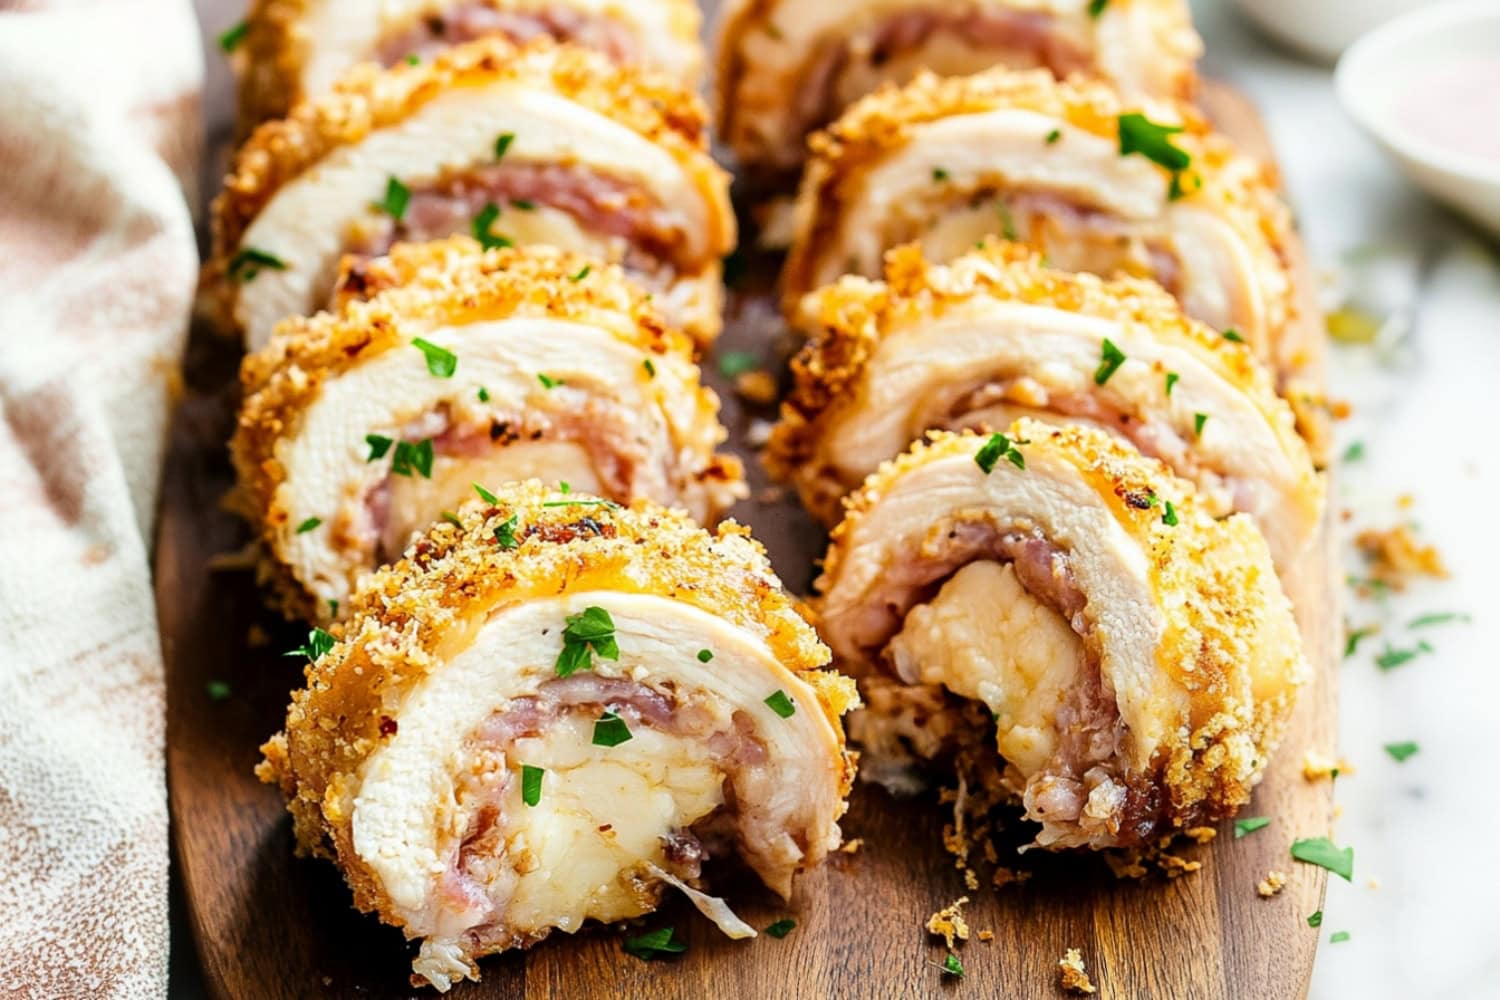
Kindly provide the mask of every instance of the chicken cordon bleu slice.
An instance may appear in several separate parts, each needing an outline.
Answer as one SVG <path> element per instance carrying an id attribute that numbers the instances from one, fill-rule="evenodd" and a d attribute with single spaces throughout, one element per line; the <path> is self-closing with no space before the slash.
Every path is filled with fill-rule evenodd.
<path id="1" fill-rule="evenodd" d="M 1271 375 L 1241 345 L 1184 316 L 1176 302 L 1155 284 L 1135 279 L 1111 280 L 1050 269 L 1023 247 L 999 243 L 971 252 L 947 266 L 931 265 L 913 245 L 888 253 L 883 283 L 850 276 L 805 298 L 798 323 L 810 339 L 793 363 L 795 385 L 766 449 L 767 464 L 779 478 L 795 483 L 807 507 L 828 525 L 838 520 L 841 499 L 930 429 L 1002 430 L 1020 416 L 1090 424 L 1133 444 L 1197 486 L 1200 506 L 1216 517 L 1240 510 L 1255 516 L 1279 565 L 1288 565 L 1304 551 L 1322 520 L 1323 486 L 1288 405 L 1276 393 Z"/>
<path id="2" fill-rule="evenodd" d="M 335 860 L 353 890 L 355 903 L 420 942 L 413 977 L 442 989 L 478 974 L 476 959 L 594 921 L 614 922 L 651 912 L 668 886 L 679 888 L 731 937 L 755 936 L 723 900 L 704 892 L 702 865 L 708 859 L 737 858 L 775 892 L 788 897 L 795 874 L 819 863 L 841 841 L 838 825 L 853 772 L 838 716 L 857 701 L 852 681 L 822 669 L 830 655 L 784 593 L 762 550 L 741 527 L 728 523 L 712 536 L 680 514 L 642 502 L 628 509 L 529 483 L 498 489 L 489 503 L 471 503 L 412 545 L 402 561 L 368 578 L 337 641 L 308 668 L 307 686 L 293 695 L 284 731 L 266 743 L 262 779 L 279 783 L 288 799 L 299 849 Z"/>
<path id="3" fill-rule="evenodd" d="M 981 703 L 994 720 L 996 780 L 1040 827 L 1034 843 L 1045 848 L 1142 847 L 1182 829 L 1226 817 L 1247 801 L 1281 733 L 1307 669 L 1297 627 L 1260 534 L 1246 515 L 1211 518 L 1187 483 L 1100 430 L 1021 419 L 1000 434 L 938 432 L 877 472 L 856 496 L 831 541 L 818 607 L 820 631 L 841 670 L 866 678 L 881 715 L 863 717 L 850 733 L 865 744 L 866 761 L 902 743 L 921 754 L 943 749 L 925 733 L 932 713 L 904 710 L 907 701 L 929 706 L 937 695 Z"/>
<path id="4" fill-rule="evenodd" d="M 472 485 L 538 478 L 624 502 L 646 497 L 712 523 L 745 491 L 739 460 L 713 451 L 725 438 L 714 393 L 702 386 L 689 339 L 668 327 L 617 268 L 546 248 L 513 248 L 463 254 L 454 240 L 440 248 L 453 254 L 445 267 L 414 271 L 366 301 L 351 298 L 336 312 L 285 321 L 267 348 L 248 357 L 241 368 L 245 396 L 231 448 L 240 481 L 237 499 L 260 535 L 264 578 L 283 611 L 307 617 L 334 618 L 362 575 L 399 556 L 412 537 L 474 495 Z M 408 260 L 372 264 L 390 280 Z"/>
<path id="5" fill-rule="evenodd" d="M 785 0 L 733 0 L 720 27 L 717 56 L 717 113 L 722 135 L 744 166 L 769 173 L 796 167 L 804 160 L 806 135 L 832 121 L 846 106 L 889 82 L 906 83 L 923 69 L 945 76 L 962 76 L 999 66 L 1046 69 L 1061 78 L 1080 72 L 1101 75 L 1131 94 L 1187 98 L 1194 90 L 1194 64 L 1203 49 L 1183 0 L 1113 0 L 1106 5 L 1074 0 L 840 0 L 811 5 Z"/>
<path id="6" fill-rule="evenodd" d="M 1279 356 L 1283 331 L 1294 313 L 1292 277 L 1284 254 L 1291 223 L 1270 167 L 1239 153 L 1186 103 L 1126 100 L 1105 83 L 1080 79 L 1060 82 L 1043 72 L 999 70 L 957 80 L 924 75 L 905 87 L 863 99 L 818 138 L 797 201 L 794 239 L 783 282 L 789 309 L 806 292 L 848 273 L 877 278 L 886 249 L 916 241 L 933 261 L 951 260 L 987 238 L 1000 237 L 1030 244 L 1060 269 L 1153 278 L 1180 300 L 1188 315 L 1241 339 L 1285 370 L 1293 359 Z"/>
<path id="7" fill-rule="evenodd" d="M 251 350 L 264 346 L 278 320 L 309 313 L 326 304 L 343 255 L 378 256 L 394 244 L 469 234 L 488 247 L 542 243 L 582 252 L 620 264 L 651 293 L 668 319 L 705 344 L 720 325 L 721 259 L 735 244 L 735 224 L 727 193 L 728 178 L 708 154 L 702 101 L 670 79 L 614 65 L 590 50 L 539 40 L 521 48 L 496 37 L 452 48 L 429 62 L 383 70 L 359 66 L 329 95 L 297 106 L 287 118 L 262 125 L 239 152 L 214 209 L 213 254 L 205 271 L 206 302 L 224 326 L 241 329 Z"/>
<path id="8" fill-rule="evenodd" d="M 242 123 L 248 127 L 283 115 L 298 102 L 327 94 L 339 78 L 358 63 L 371 62 L 384 66 L 428 59 L 457 44 L 496 34 L 522 44 L 538 37 L 588 46 L 618 63 L 650 66 L 694 86 L 702 73 L 703 54 L 699 36 L 701 16 L 693 0 L 252 0 L 240 37 L 234 42 L 232 56 L 239 73 Z"/>

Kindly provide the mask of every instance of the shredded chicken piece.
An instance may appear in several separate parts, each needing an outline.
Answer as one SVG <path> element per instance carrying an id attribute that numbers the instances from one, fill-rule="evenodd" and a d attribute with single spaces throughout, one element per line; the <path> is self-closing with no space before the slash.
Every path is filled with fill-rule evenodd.
<path id="1" fill-rule="evenodd" d="M 1436 548 L 1419 542 L 1410 525 L 1399 525 L 1388 529 L 1370 529 L 1359 533 L 1355 540 L 1356 546 L 1369 562 L 1371 579 L 1383 586 L 1399 591 L 1414 577 L 1419 575 L 1445 579 L 1449 574 Z"/>
<path id="2" fill-rule="evenodd" d="M 1288 877 L 1284 872 L 1273 870 L 1257 885 L 1257 894 L 1263 898 L 1270 898 L 1279 894 L 1285 886 Z"/>
<path id="3" fill-rule="evenodd" d="M 1343 776 L 1348 776 L 1354 773 L 1354 766 L 1344 758 L 1336 759 L 1314 750 L 1308 750 L 1303 761 L 1302 770 L 1305 780 L 1312 782 Z"/>
<path id="4" fill-rule="evenodd" d="M 1078 994 L 1094 994 L 1098 990 L 1092 983 L 1086 971 L 1079 949 L 1069 948 L 1058 962 L 1060 974 L 1060 985 L 1066 991 Z"/>
<path id="5" fill-rule="evenodd" d="M 970 902 L 969 897 L 963 896 L 948 906 L 934 913 L 925 925 L 930 934 L 943 936 L 947 948 L 951 951 L 954 947 L 955 940 L 969 940 L 970 930 L 961 913 L 962 907 Z"/>

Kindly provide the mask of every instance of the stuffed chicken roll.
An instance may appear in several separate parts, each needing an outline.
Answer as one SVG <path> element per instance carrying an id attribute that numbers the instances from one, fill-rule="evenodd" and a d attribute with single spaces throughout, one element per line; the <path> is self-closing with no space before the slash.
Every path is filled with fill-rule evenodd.
<path id="1" fill-rule="evenodd" d="M 1288 370 L 1300 345 L 1283 344 L 1283 333 L 1294 312 L 1292 281 L 1282 245 L 1289 233 L 1289 215 L 1276 194 L 1272 169 L 1238 153 L 1186 104 L 1128 100 L 1104 83 L 1081 80 L 1057 82 L 1048 73 L 997 71 L 958 80 L 924 75 L 906 87 L 865 98 L 818 138 L 799 194 L 794 241 L 783 283 L 789 309 L 806 292 L 848 273 L 877 278 L 886 249 L 916 241 L 935 262 L 954 258 L 993 236 L 1030 244 L 1059 269 L 1152 278 L 1175 296 L 1190 316 L 1247 342 L 1257 354 Z"/>
<path id="2" fill-rule="evenodd" d="M 1304 551 L 1321 522 L 1323 487 L 1287 404 L 1276 395 L 1272 378 L 1243 346 L 1183 316 L 1178 305 L 1155 284 L 1128 278 L 1111 281 L 1045 268 L 1033 254 L 1015 245 L 990 244 L 945 266 L 930 265 L 914 246 L 890 252 L 883 283 L 849 277 L 806 298 L 799 324 L 810 339 L 793 364 L 795 384 L 765 454 L 777 477 L 796 483 L 806 505 L 829 525 L 838 519 L 841 499 L 928 429 L 1003 429 L 1022 415 L 1099 427 L 1163 462 L 1197 486 L 1200 506 L 1216 517 L 1238 510 L 1255 516 L 1279 565 L 1288 565 Z"/>
<path id="3" fill-rule="evenodd" d="M 937 433 L 870 477 L 833 536 L 820 589 L 820 630 L 840 669 L 870 678 L 881 699 L 858 733 L 868 753 L 903 742 L 920 753 L 941 749 L 920 730 L 933 716 L 904 710 L 907 700 L 931 702 L 934 692 L 981 704 L 994 719 L 995 782 L 1022 804 L 1041 847 L 1136 847 L 1231 814 L 1247 800 L 1282 732 L 1306 668 L 1296 625 L 1260 534 L 1243 514 L 1214 521 L 1186 483 L 1101 431 L 1022 419 L 1001 434 Z"/>
<path id="4" fill-rule="evenodd" d="M 703 60 L 699 31 L 701 16 L 693 0 L 252 0 L 240 37 L 226 40 L 240 76 L 242 122 L 247 126 L 285 115 L 296 103 L 327 94 L 338 79 L 357 63 L 372 62 L 387 67 L 403 62 L 427 60 L 457 44 L 496 34 L 522 44 L 540 36 L 590 47 L 620 64 L 639 64 L 656 68 L 692 86 L 698 82 Z"/>
<path id="5" fill-rule="evenodd" d="M 722 23 L 718 47 L 718 113 L 722 134 L 743 165 L 764 171 L 794 168 L 804 160 L 806 135 L 833 120 L 848 105 L 888 82 L 905 83 L 923 69 L 945 76 L 962 76 L 999 66 L 1046 69 L 1060 78 L 1077 73 L 1098 74 L 1130 94 L 1189 97 L 1195 80 L 1194 64 L 1202 48 L 1183 0 L 1114 0 L 1105 4 L 1072 0 L 835 0 L 811 6 L 786 0 L 732 0 Z"/>
<path id="6" fill-rule="evenodd" d="M 288 316 L 305 315 L 327 303 L 343 255 L 378 256 L 395 243 L 469 234 L 488 247 L 544 243 L 619 263 L 652 294 L 671 322 L 705 342 L 719 329 L 721 259 L 734 245 L 735 226 L 727 195 L 727 177 L 708 156 L 702 103 L 693 93 L 668 79 L 614 66 L 595 52 L 540 40 L 522 49 L 493 37 L 448 50 L 431 61 L 379 71 L 368 65 L 356 69 L 328 96 L 300 105 L 285 119 L 262 125 L 239 152 L 214 211 L 213 255 L 204 272 L 208 304 L 225 326 L 242 330 L 251 350 L 264 346 L 275 323 Z"/>
<path id="7" fill-rule="evenodd" d="M 246 359 L 241 372 L 245 395 L 231 448 L 240 480 L 239 503 L 259 531 L 266 577 L 287 613 L 333 618 L 362 575 L 399 555 L 413 537 L 473 495 L 472 484 L 539 478 L 624 502 L 646 497 L 712 523 L 745 491 L 738 459 L 714 453 L 726 436 L 713 393 L 702 386 L 689 339 L 669 328 L 617 268 L 545 248 L 480 251 L 449 242 L 446 266 L 415 271 L 367 301 L 350 298 L 338 311 L 283 323 L 268 347 Z M 375 263 L 388 281 L 410 261 Z"/>
<path id="8" fill-rule="evenodd" d="M 614 922 L 650 913 L 670 886 L 681 890 L 731 937 L 755 935 L 723 902 L 702 890 L 705 859 L 734 856 L 785 898 L 797 873 L 819 863 L 841 840 L 838 826 L 852 774 L 838 716 L 854 701 L 853 682 L 821 670 L 829 654 L 784 594 L 760 547 L 737 525 L 711 535 L 677 513 L 643 503 L 626 510 L 596 498 L 545 490 L 535 482 L 500 489 L 483 504 L 471 503 L 415 543 L 402 561 L 369 578 L 337 643 L 325 637 L 304 688 L 293 695 L 284 731 L 267 742 L 261 776 L 286 792 L 300 849 L 335 860 L 353 890 L 355 903 L 420 942 L 413 977 L 442 989 L 478 974 L 476 959 L 595 921 Z"/>

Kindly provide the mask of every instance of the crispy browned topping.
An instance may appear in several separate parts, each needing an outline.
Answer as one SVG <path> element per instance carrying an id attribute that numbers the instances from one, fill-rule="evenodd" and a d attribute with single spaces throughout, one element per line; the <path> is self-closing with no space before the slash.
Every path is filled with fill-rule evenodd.
<path id="1" fill-rule="evenodd" d="M 1356 535 L 1355 544 L 1368 562 L 1370 578 L 1392 590 L 1400 591 L 1416 576 L 1447 578 L 1448 572 L 1437 547 L 1419 542 L 1411 526 L 1404 524 L 1385 529 L 1368 529 Z"/>

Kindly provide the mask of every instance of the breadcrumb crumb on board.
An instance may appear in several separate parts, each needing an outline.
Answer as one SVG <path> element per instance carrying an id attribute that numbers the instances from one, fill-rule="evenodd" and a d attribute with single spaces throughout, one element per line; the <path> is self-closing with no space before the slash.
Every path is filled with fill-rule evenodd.
<path id="1" fill-rule="evenodd" d="M 1084 966 L 1080 949 L 1070 948 L 1057 963 L 1060 975 L 1060 984 L 1063 990 L 1074 994 L 1087 995 L 1096 993 L 1097 989 L 1091 981 Z"/>
<path id="2" fill-rule="evenodd" d="M 926 924 L 926 928 L 930 934 L 943 937 L 949 950 L 954 948 L 955 940 L 967 941 L 970 936 L 970 929 L 961 912 L 962 908 L 970 902 L 969 897 L 963 896 L 944 908 L 931 915 Z"/>

